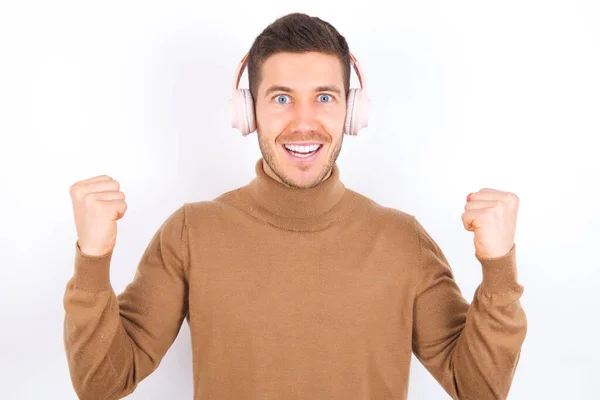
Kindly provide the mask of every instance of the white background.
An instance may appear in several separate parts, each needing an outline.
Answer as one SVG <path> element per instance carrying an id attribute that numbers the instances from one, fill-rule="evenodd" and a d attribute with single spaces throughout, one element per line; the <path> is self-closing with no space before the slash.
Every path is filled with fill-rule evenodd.
<path id="1" fill-rule="evenodd" d="M 130 206 L 120 226 L 111 272 L 112 285 L 119 293 L 133 277 L 141 253 L 162 221 L 183 202 L 209 199 L 251 180 L 260 153 L 255 134 L 244 139 L 228 125 L 227 107 L 235 67 L 262 29 L 280 15 L 298 10 L 328 20 L 345 36 L 365 71 L 372 101 L 370 126 L 357 137 L 346 137 L 339 161 L 343 183 L 383 204 L 415 214 L 446 253 L 465 297 L 470 301 L 482 277 L 470 233 L 464 230 L 460 219 L 467 193 L 487 186 L 516 193 L 521 200 L 517 232 L 519 280 L 526 287 L 522 300 L 530 325 L 509 399 L 592 399 L 600 393 L 598 336 L 600 264 L 599 158 L 600 116 L 600 3 L 596 1 L 369 1 L 361 3 L 334 1 L 227 1 L 169 1 L 158 2 L 2 1 L 0 8 L 0 244 L 1 248 L 0 307 L 0 397 L 4 399 L 74 399 L 62 341 L 64 288 L 73 271 L 75 232 L 68 189 L 75 181 L 106 173 L 119 181 Z M 186 324 L 158 369 L 129 397 L 139 399 L 192 399 L 192 378 L 189 330 Z M 447 395 L 414 357 L 409 399 L 447 399 Z"/>

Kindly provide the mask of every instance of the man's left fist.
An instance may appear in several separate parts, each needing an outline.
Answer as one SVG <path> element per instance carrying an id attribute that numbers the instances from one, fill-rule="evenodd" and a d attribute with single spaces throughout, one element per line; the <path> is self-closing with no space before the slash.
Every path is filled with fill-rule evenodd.
<path id="1" fill-rule="evenodd" d="M 477 256 L 483 258 L 494 258 L 504 256 L 510 251 L 514 244 L 518 209 L 520 200 L 515 194 L 488 188 L 483 188 L 477 192 L 471 193 L 467 196 L 467 201 L 465 205 L 465 211 L 462 215 L 463 224 L 466 230 L 474 232 L 474 243 Z"/>

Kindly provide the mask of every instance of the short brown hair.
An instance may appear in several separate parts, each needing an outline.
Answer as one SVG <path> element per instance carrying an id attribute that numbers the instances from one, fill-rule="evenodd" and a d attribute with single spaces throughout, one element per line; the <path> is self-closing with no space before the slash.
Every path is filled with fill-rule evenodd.
<path id="1" fill-rule="evenodd" d="M 338 56 L 342 64 L 344 85 L 346 97 L 349 91 L 351 67 L 349 49 L 346 39 L 329 23 L 317 17 L 313 17 L 303 13 L 291 13 L 279 18 L 265 28 L 256 38 L 249 51 L 248 60 L 248 72 L 249 86 L 252 97 L 256 99 L 261 77 L 260 73 L 262 64 L 269 56 L 281 52 L 287 52 L 300 53 L 314 51 Z"/>

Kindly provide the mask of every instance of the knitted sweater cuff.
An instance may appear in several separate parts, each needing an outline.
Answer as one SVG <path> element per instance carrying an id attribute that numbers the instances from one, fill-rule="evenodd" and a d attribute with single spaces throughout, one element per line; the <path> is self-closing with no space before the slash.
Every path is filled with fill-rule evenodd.
<path id="1" fill-rule="evenodd" d="M 522 290 L 523 288 L 518 282 L 518 278 L 516 260 L 516 244 L 514 244 L 510 251 L 506 254 L 502 256 L 493 258 L 485 258 L 476 256 L 482 266 L 482 288 L 485 292 L 492 293 L 503 293 L 515 290 Z"/>
<path id="2" fill-rule="evenodd" d="M 74 282 L 75 287 L 85 291 L 94 292 L 98 292 L 107 290 L 111 288 L 110 279 L 110 264 L 113 252 L 108 253 L 100 256 L 94 256 L 83 253 L 77 240 L 76 247 Z"/>

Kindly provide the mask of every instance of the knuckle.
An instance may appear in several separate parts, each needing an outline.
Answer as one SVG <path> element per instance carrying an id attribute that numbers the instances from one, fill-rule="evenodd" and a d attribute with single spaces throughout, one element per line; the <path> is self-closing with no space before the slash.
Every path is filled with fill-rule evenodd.
<path id="1" fill-rule="evenodd" d="M 513 193 L 507 192 L 504 197 L 504 201 L 508 204 L 513 205 L 518 204 L 519 200 L 518 196 L 517 196 Z"/>
<path id="2" fill-rule="evenodd" d="M 86 192 L 85 188 L 81 184 L 77 184 L 72 187 L 71 192 L 71 196 L 72 194 L 73 198 L 79 201 L 84 199 Z"/>

